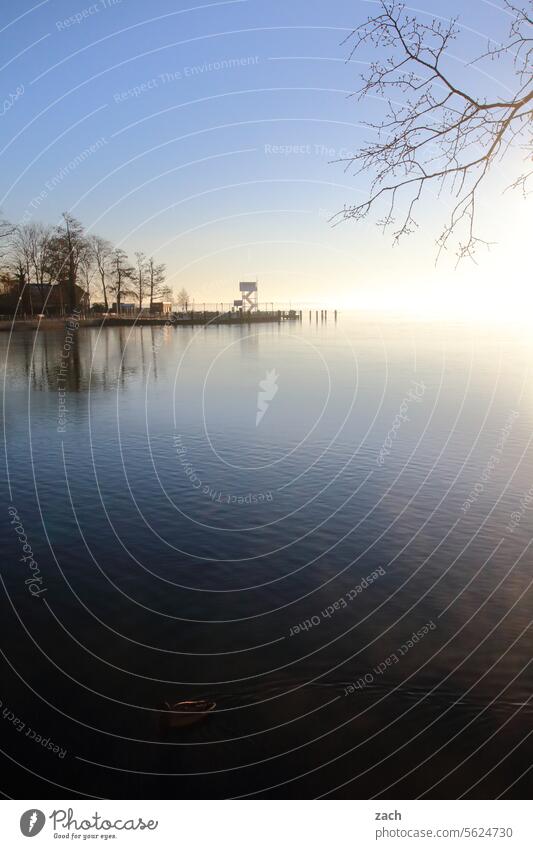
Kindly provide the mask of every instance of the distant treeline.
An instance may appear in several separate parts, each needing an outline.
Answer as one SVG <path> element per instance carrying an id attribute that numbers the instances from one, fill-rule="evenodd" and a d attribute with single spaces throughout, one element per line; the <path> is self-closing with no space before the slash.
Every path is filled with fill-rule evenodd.
<path id="1" fill-rule="evenodd" d="M 100 236 L 87 234 L 81 222 L 68 213 L 63 213 L 60 225 L 52 226 L 37 222 L 27 222 L 16 225 L 4 220 L 0 222 L 0 315 L 63 314 L 75 310 L 87 312 L 91 309 L 109 312 L 114 304 L 114 311 L 120 314 L 122 305 L 126 298 L 140 310 L 148 308 L 153 312 L 162 301 L 172 301 L 173 290 L 165 284 L 165 265 L 138 251 L 131 262 L 125 251 L 112 245 L 108 240 Z M 185 307 L 189 298 L 183 289 L 178 296 L 179 303 Z"/>

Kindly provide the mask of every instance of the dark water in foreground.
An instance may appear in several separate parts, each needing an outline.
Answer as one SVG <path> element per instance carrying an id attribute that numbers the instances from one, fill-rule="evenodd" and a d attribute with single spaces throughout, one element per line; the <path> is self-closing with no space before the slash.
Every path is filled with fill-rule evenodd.
<path id="1" fill-rule="evenodd" d="M 354 797 L 524 797 L 530 795 L 533 737 L 531 602 L 533 509 L 531 347 L 527 332 L 343 317 L 337 325 L 308 323 L 229 328 L 80 329 L 69 350 L 64 332 L 0 334 L 0 348 L 7 361 L 4 403 L 7 481 L 3 486 L 1 741 L 5 794 L 19 798 L 112 797 Z M 160 734 L 154 709 L 159 702 L 207 696 L 217 701 L 216 714 L 190 730 Z"/>

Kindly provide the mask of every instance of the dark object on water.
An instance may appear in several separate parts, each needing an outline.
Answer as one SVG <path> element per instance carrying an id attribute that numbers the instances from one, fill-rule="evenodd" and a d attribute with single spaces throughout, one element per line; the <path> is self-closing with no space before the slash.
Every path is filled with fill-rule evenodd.
<path id="1" fill-rule="evenodd" d="M 216 703 L 205 700 L 190 700 L 171 704 L 165 701 L 164 703 L 158 706 L 161 711 L 158 718 L 161 730 L 167 730 L 184 728 L 205 720 L 216 707 Z"/>

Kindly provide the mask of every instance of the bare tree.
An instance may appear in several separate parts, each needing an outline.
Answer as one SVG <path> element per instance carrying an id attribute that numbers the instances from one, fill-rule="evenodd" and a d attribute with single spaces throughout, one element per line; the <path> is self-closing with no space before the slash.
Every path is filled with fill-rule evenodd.
<path id="1" fill-rule="evenodd" d="M 40 309 L 41 313 L 45 312 L 47 298 L 50 291 L 49 287 L 51 270 L 52 244 L 52 232 L 50 228 L 41 224 L 32 222 L 19 225 L 15 229 L 11 238 L 11 263 L 19 282 L 20 296 L 26 284 L 28 288 L 28 297 L 31 313 L 33 313 L 33 302 L 31 286 L 32 282 L 38 286 L 41 304 Z"/>
<path id="2" fill-rule="evenodd" d="M 143 301 L 146 296 L 149 286 L 149 270 L 147 264 L 146 257 L 143 252 L 136 252 L 135 255 L 136 265 L 135 269 L 136 295 L 138 301 L 139 313 L 141 313 Z"/>
<path id="3" fill-rule="evenodd" d="M 65 212 L 62 216 L 64 222 L 56 228 L 56 234 L 52 242 L 52 263 L 53 275 L 57 282 L 66 285 L 68 304 L 70 311 L 74 310 L 78 304 L 77 289 L 77 282 L 78 270 L 81 260 L 89 249 L 88 242 L 85 236 L 83 225 L 69 213 Z"/>
<path id="4" fill-rule="evenodd" d="M 128 258 L 126 252 L 119 248 L 113 249 L 111 264 L 113 278 L 109 288 L 114 294 L 116 298 L 117 314 L 120 315 L 121 311 L 121 303 L 123 295 L 131 295 L 133 292 L 131 283 L 134 276 L 134 269 L 128 263 Z"/>
<path id="5" fill-rule="evenodd" d="M 78 267 L 87 247 L 84 235 L 83 227 L 80 222 L 68 213 L 64 212 L 62 217 L 64 221 L 63 229 L 65 241 L 67 249 L 68 275 L 69 307 L 71 311 L 74 310 L 77 304 L 76 297 L 76 288 Z"/>
<path id="6" fill-rule="evenodd" d="M 31 265 L 35 283 L 38 287 L 41 300 L 41 312 L 44 313 L 46 309 L 46 303 L 50 294 L 53 235 L 51 228 L 45 225 L 37 223 L 31 223 L 27 226 L 27 232 L 31 254 Z"/>
<path id="7" fill-rule="evenodd" d="M 12 235 L 10 248 L 11 262 L 16 278 L 19 283 L 19 295 L 21 298 L 25 286 L 30 284 L 31 280 L 31 270 L 33 247 L 33 234 L 32 229 L 29 224 L 18 225 Z M 30 313 L 33 314 L 33 306 L 30 289 L 29 296 Z"/>
<path id="8" fill-rule="evenodd" d="M 89 237 L 89 248 L 93 256 L 94 260 L 100 280 L 105 310 L 107 312 L 109 308 L 107 289 L 109 277 L 111 273 L 111 266 L 113 251 L 113 247 L 109 241 L 97 235 L 93 235 Z"/>
<path id="9" fill-rule="evenodd" d="M 449 48 L 459 31 L 456 18 L 446 22 L 436 18 L 425 24 L 406 13 L 404 5 L 394 0 L 380 0 L 381 11 L 352 32 L 348 39 L 352 44 L 350 58 L 365 45 L 379 56 L 370 63 L 359 96 L 378 96 L 388 103 L 387 113 L 380 122 L 367 124 L 376 134 L 376 140 L 364 144 L 355 155 L 346 160 L 347 168 L 356 163 L 358 173 L 368 170 L 373 174 L 369 197 L 362 203 L 346 207 L 339 216 L 362 220 L 384 200 L 386 209 L 378 223 L 385 229 L 392 228 L 395 242 L 416 229 L 415 210 L 425 190 L 433 186 L 438 193 L 448 189 L 454 199 L 451 214 L 437 241 L 439 254 L 456 240 L 458 261 L 464 257 L 473 258 L 480 243 L 487 244 L 474 230 L 479 188 L 492 165 L 506 155 L 511 147 L 524 146 L 531 158 L 532 142 L 531 128 L 533 88 L 530 64 L 533 16 L 526 5 L 504 0 L 512 21 L 508 38 L 500 44 L 490 42 L 486 52 L 473 62 L 486 58 L 495 60 L 512 59 L 516 83 L 510 97 L 483 97 L 461 86 L 447 66 Z M 527 180 L 533 172 L 526 170 L 516 175 L 510 186 L 520 188 L 525 196 Z M 406 208 L 396 220 L 397 207 L 404 203 Z M 404 96 L 403 104 L 394 100 L 400 95 Z"/>
<path id="10" fill-rule="evenodd" d="M 20 310 L 24 315 L 26 311 L 24 295 L 28 281 L 28 266 L 21 256 L 15 252 L 11 252 L 11 261 L 4 275 L 4 294 L 16 294 L 16 304 L 13 299 L 13 312 L 16 313 Z M 26 302 L 29 305 L 30 315 L 33 315 L 33 306 L 31 294 L 31 290 L 27 289 L 28 295 Z M 9 280 L 13 280 L 13 286 L 9 285 Z"/>
<path id="11" fill-rule="evenodd" d="M 172 290 L 167 286 L 165 286 L 165 264 L 156 264 L 152 256 L 148 261 L 147 268 L 148 282 L 150 301 L 150 311 L 152 312 L 154 303 L 172 295 Z"/>
<path id="12" fill-rule="evenodd" d="M 23 297 L 25 288 L 28 281 L 25 264 L 20 259 L 15 262 L 13 267 L 15 280 L 17 286 L 18 302 L 15 311 L 21 308 L 25 312 L 24 308 Z M 29 298 L 30 315 L 33 315 L 33 306 L 30 291 Z"/>
<path id="13" fill-rule="evenodd" d="M 13 235 L 16 229 L 17 228 L 5 219 L 0 219 L 0 259 L 3 258 L 5 251 L 9 249 L 9 240 Z"/>
<path id="14" fill-rule="evenodd" d="M 190 296 L 186 289 L 182 288 L 179 292 L 177 296 L 177 302 L 179 306 L 180 306 L 182 310 L 187 310 L 190 300 Z"/>
<path id="15" fill-rule="evenodd" d="M 90 308 L 91 302 L 98 285 L 98 268 L 93 250 L 88 243 L 87 249 L 83 253 L 80 259 L 78 271 L 78 276 L 81 284 L 85 292 L 86 297 L 85 301 L 87 308 Z"/>

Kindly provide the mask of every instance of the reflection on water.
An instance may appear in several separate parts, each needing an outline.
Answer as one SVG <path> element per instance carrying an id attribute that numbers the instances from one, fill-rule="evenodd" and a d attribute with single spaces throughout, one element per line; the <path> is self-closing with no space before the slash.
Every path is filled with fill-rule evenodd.
<path id="1" fill-rule="evenodd" d="M 3 613 L 6 695 L 10 710 L 69 750 L 63 762 L 39 751 L 3 723 L 1 747 L 43 779 L 15 769 L 13 793 L 57 795 L 45 777 L 84 794 L 111 796 L 318 796 L 485 796 L 525 794 L 531 760 L 531 643 L 530 632 L 532 507 L 530 343 L 527 334 L 464 325 L 424 324 L 345 317 L 338 323 L 288 323 L 245 327 L 80 329 L 66 352 L 64 331 L 1 333 L 0 346 L 6 359 L 5 420 L 8 501 L 16 506 L 47 590 L 38 600 L 26 591 L 17 535 L 6 520 Z M 160 741 L 153 716 L 158 702 L 206 696 L 217 700 L 217 714 L 182 737 Z"/>

